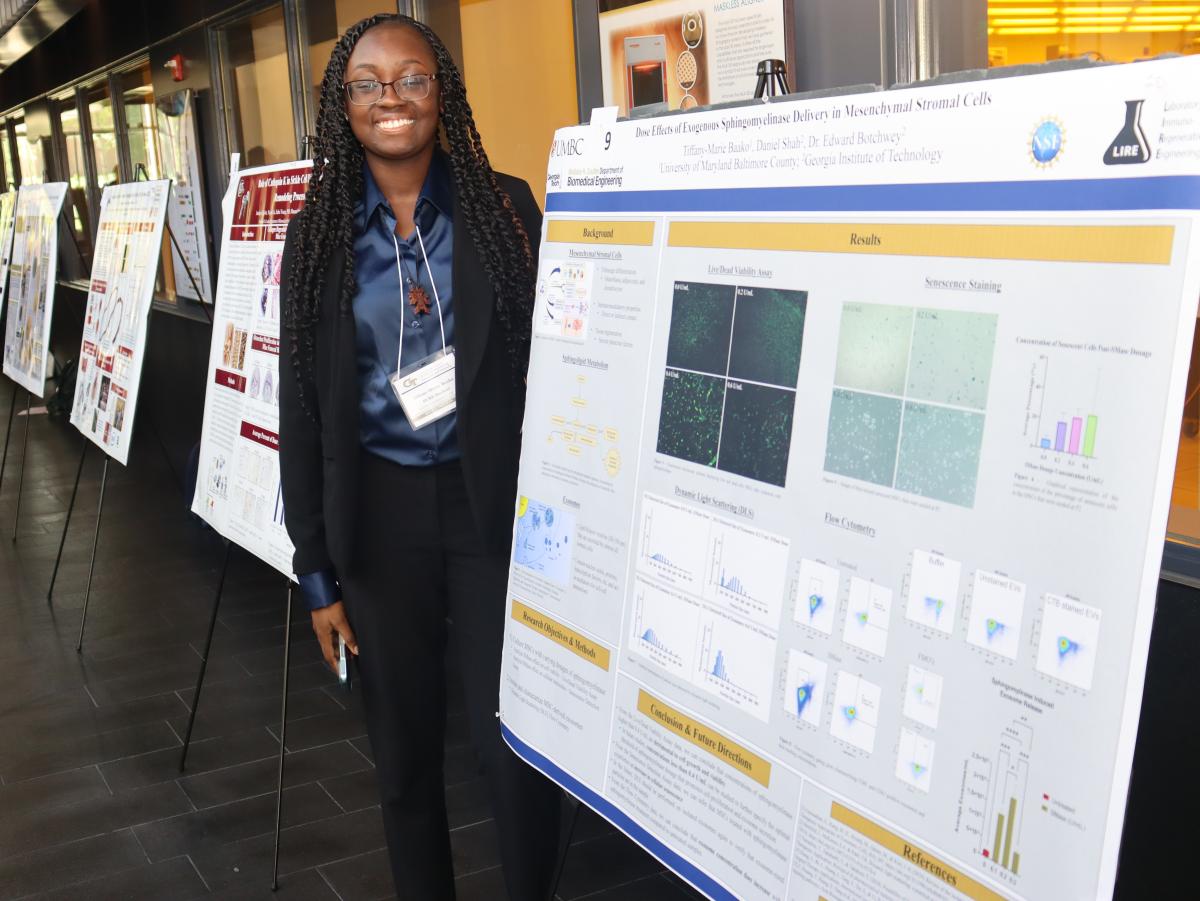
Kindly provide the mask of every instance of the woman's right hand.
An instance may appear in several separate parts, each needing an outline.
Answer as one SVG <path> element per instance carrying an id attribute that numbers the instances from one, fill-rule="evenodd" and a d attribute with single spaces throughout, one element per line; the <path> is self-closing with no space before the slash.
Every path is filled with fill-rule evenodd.
<path id="1" fill-rule="evenodd" d="M 341 635 L 351 653 L 358 656 L 358 646 L 352 629 L 346 617 L 343 603 L 339 601 L 311 612 L 313 630 L 317 637 L 327 666 L 336 674 L 338 670 L 336 649 L 337 635 Z"/>

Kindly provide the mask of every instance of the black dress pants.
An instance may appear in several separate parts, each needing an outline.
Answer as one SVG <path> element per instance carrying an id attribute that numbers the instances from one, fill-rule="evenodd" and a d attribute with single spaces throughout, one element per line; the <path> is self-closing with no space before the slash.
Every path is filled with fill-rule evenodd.
<path id="1" fill-rule="evenodd" d="M 390 860 L 398 897 L 407 901 L 454 899 L 454 881 L 444 796 L 443 765 L 446 700 L 444 652 L 448 638 L 456 641 L 471 735 L 489 786 L 506 884 L 512 901 L 544 901 L 548 896 L 558 847 L 561 794 L 556 786 L 518 758 L 502 740 L 497 715 L 508 562 L 507 555 L 486 552 L 473 522 L 460 465 L 452 463 L 429 467 L 403 467 L 363 451 L 361 456 L 355 557 L 349 571 L 340 575 L 344 600 L 359 646 L 358 664 L 368 732 L 375 759 Z"/>

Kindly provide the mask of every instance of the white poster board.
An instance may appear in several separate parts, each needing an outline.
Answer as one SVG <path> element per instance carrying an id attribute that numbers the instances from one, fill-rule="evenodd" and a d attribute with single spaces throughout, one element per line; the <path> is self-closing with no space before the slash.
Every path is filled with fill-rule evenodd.
<path id="1" fill-rule="evenodd" d="M 600 48 L 604 105 L 618 107 L 618 115 L 628 115 L 631 108 L 651 114 L 752 98 L 757 84 L 757 64 L 764 59 L 785 59 L 786 40 L 784 0 L 649 0 L 622 6 L 599 14 Z"/>
<path id="2" fill-rule="evenodd" d="M 159 101 L 156 105 L 160 156 L 164 176 L 172 181 L 171 197 L 168 207 L 168 222 L 175 239 L 171 249 L 174 272 L 175 291 L 178 296 L 207 303 L 212 303 L 212 287 L 205 221 L 201 171 L 192 91 L 188 89 Z"/>
<path id="3" fill-rule="evenodd" d="M 11 284 L 7 293 L 8 311 L 5 330 L 3 373 L 38 397 L 43 397 L 55 290 L 58 237 L 57 219 L 65 197 L 66 183 L 34 184 L 19 187 L 15 214 L 13 245 L 10 261 Z"/>
<path id="4" fill-rule="evenodd" d="M 10 263 L 17 196 L 17 192 L 13 190 L 0 194 L 0 309 L 3 309 Z"/>
<path id="5" fill-rule="evenodd" d="M 285 529 L 278 456 L 280 325 L 280 266 L 288 222 L 303 206 L 312 162 L 304 161 L 243 170 L 234 174 L 223 202 L 224 231 L 214 317 L 197 484 L 192 509 L 222 535 L 291 577 L 293 546 Z"/>
<path id="6" fill-rule="evenodd" d="M 131 443 L 151 306 L 162 245 L 164 221 L 170 184 L 166 179 L 109 185 L 103 191 L 90 279 L 71 420 L 81 433 L 122 465 L 127 463 Z"/>
<path id="7" fill-rule="evenodd" d="M 1071 899 L 1110 897 L 1115 880 L 1200 282 L 1200 59 L 1189 58 L 562 129 L 553 142 L 526 410 L 500 703 L 503 732 L 516 752 L 588 803 L 708 895 L 717 898 Z"/>

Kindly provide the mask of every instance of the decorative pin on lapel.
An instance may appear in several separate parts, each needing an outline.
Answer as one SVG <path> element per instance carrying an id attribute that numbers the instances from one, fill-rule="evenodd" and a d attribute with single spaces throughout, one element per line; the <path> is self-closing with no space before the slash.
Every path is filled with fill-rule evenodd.
<path id="1" fill-rule="evenodd" d="M 430 312 L 430 302 L 428 294 L 420 284 L 410 279 L 409 283 L 408 302 L 410 306 L 416 314 L 426 314 Z"/>

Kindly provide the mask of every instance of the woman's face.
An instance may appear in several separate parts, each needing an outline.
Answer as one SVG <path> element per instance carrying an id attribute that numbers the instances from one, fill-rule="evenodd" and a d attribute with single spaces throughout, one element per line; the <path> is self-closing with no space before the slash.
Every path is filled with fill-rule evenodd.
<path id="1" fill-rule="evenodd" d="M 381 99 L 368 107 L 344 102 L 352 132 L 367 153 L 386 160 L 403 160 L 415 156 L 429 148 L 436 139 L 439 116 L 440 94 L 438 82 L 433 81 L 429 96 L 422 100 L 400 100 L 391 86 L 385 86 Z M 364 33 L 356 44 L 347 64 L 345 81 L 372 79 L 387 84 L 404 76 L 418 74 L 435 75 L 437 70 L 434 52 L 414 28 L 402 25 L 378 25 Z"/>

